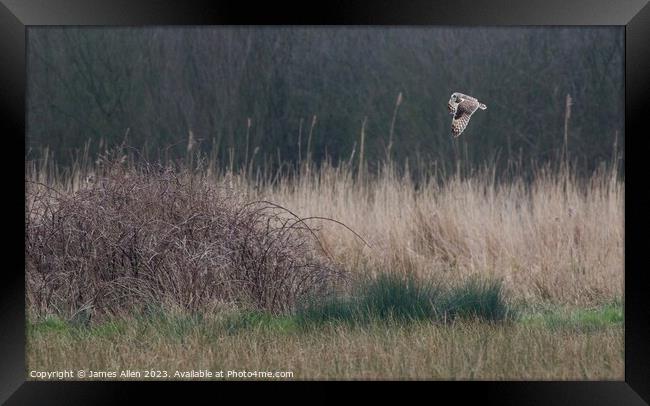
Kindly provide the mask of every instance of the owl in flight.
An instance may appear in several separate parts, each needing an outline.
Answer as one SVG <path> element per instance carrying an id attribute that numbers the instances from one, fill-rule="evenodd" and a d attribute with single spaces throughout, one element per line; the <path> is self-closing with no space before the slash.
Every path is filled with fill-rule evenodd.
<path id="1" fill-rule="evenodd" d="M 451 128 L 453 137 L 458 137 L 466 128 L 472 115 L 477 109 L 486 110 L 486 105 L 479 102 L 476 98 L 460 93 L 456 92 L 452 94 L 448 104 L 449 114 L 453 116 Z"/>

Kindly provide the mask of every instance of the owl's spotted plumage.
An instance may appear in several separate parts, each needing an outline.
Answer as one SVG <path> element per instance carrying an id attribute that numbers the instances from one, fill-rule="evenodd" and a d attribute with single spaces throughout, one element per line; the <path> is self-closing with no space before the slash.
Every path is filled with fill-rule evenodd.
<path id="1" fill-rule="evenodd" d="M 476 98 L 460 93 L 456 92 L 452 94 L 448 104 L 448 109 L 451 115 L 453 116 L 451 128 L 453 137 L 458 137 L 466 128 L 472 115 L 477 109 L 486 110 L 486 105 L 479 102 Z"/>

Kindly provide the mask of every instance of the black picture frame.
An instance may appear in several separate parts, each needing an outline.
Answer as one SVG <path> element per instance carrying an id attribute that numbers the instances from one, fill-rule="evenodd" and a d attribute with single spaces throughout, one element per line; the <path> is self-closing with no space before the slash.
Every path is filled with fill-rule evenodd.
<path id="1" fill-rule="evenodd" d="M 648 77 L 650 72 L 650 7 L 645 0 L 617 1 L 606 0 L 460 1 L 434 3 L 426 0 L 396 1 L 344 1 L 291 3 L 235 1 L 139 1 L 41 0 L 0 0 L 0 96 L 5 138 L 12 141 L 12 148 L 6 147 L 3 161 L 6 186 L 12 186 L 7 192 L 21 211 L 20 194 L 24 197 L 24 180 L 17 175 L 20 157 L 16 151 L 25 151 L 26 30 L 29 26 L 68 25 L 140 26 L 149 25 L 247 25 L 251 24 L 314 25 L 614 25 L 625 27 L 625 137 L 626 172 L 625 215 L 625 380 L 596 382 L 430 382 L 411 385 L 426 390 L 435 400 L 447 395 L 456 403 L 478 396 L 481 400 L 501 404 L 643 404 L 650 401 L 650 365 L 648 350 L 650 342 L 650 312 L 648 304 L 646 269 L 636 245 L 645 244 L 644 231 L 649 200 L 643 196 L 643 176 L 631 168 L 634 162 L 643 162 L 639 155 L 647 151 L 642 142 L 650 132 L 644 114 L 648 104 L 644 99 L 650 89 Z M 0 300 L 0 401 L 9 404 L 111 404 L 131 399 L 133 383 L 115 382 L 34 382 L 25 380 L 24 256 L 20 256 L 24 224 L 20 215 L 6 214 L 4 251 L 7 257 L 18 257 L 17 264 L 4 260 Z M 364 383 L 364 392 L 389 393 L 401 397 L 393 383 L 382 385 Z M 248 396 L 244 382 L 234 383 L 241 400 Z M 337 397 L 334 391 L 320 391 L 321 399 Z M 219 401 L 222 395 L 210 387 L 211 401 Z M 156 384 L 156 392 L 163 393 L 169 391 Z M 173 391 L 178 391 L 178 384 L 170 383 Z"/>

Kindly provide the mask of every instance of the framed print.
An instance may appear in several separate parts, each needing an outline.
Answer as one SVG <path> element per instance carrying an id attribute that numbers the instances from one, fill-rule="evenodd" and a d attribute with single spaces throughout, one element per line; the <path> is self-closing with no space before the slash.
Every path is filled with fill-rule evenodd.
<path id="1" fill-rule="evenodd" d="M 4 1 L 0 8 L 2 48 L 1 79 L 9 157 L 23 160 L 24 179 L 7 178 L 23 201 L 24 217 L 10 215 L 6 252 L 20 253 L 18 230 L 23 234 L 21 262 L 6 268 L 2 307 L 2 359 L 1 400 L 8 404 L 114 402 L 130 398 L 131 381 L 164 383 L 205 381 L 240 392 L 247 385 L 342 385 L 354 380 L 380 393 L 396 384 L 444 392 L 466 402 L 473 393 L 498 404 L 647 404 L 649 311 L 641 252 L 646 205 L 635 156 L 643 151 L 650 9 L 642 0 L 613 5 L 606 1 L 509 3 L 460 1 L 453 4 L 360 2 L 298 6 L 221 2 L 192 4 L 60 1 Z"/>

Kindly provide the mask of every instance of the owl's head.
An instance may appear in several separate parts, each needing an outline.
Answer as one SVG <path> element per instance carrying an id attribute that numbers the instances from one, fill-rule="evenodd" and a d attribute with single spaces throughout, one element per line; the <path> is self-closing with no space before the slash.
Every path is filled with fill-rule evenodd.
<path id="1" fill-rule="evenodd" d="M 460 96 L 460 93 L 453 93 L 450 98 L 448 105 L 449 114 L 453 116 L 456 112 L 456 109 L 458 105 L 462 100 Z"/>

